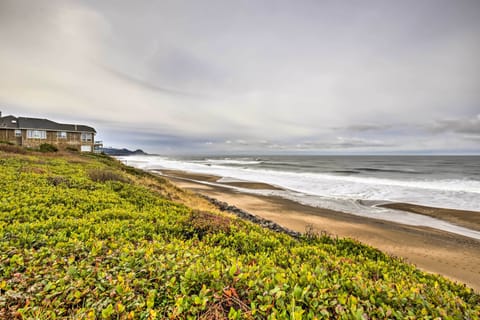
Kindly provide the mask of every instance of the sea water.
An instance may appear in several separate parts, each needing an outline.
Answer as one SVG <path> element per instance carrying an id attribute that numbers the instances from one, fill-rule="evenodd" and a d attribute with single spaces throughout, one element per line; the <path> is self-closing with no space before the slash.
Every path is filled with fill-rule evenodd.
<path id="1" fill-rule="evenodd" d="M 363 216 L 413 225 L 427 226 L 479 238 L 480 233 L 472 230 L 470 234 L 462 228 L 426 216 L 378 207 L 381 203 L 402 202 L 444 208 L 477 211 L 480 215 L 480 156 L 256 156 L 240 157 L 236 156 L 178 157 L 144 156 L 131 156 L 119 158 L 129 164 L 146 170 L 171 169 L 217 175 L 231 180 L 261 182 L 281 187 L 285 191 L 273 190 L 241 190 L 247 192 L 281 196 L 304 204 L 321 207 Z"/>

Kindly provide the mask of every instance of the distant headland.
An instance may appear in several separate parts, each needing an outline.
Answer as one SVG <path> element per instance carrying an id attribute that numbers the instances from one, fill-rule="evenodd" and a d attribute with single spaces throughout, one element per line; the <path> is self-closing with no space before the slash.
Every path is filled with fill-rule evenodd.
<path id="1" fill-rule="evenodd" d="M 109 155 L 116 156 L 136 155 L 145 155 L 149 154 L 140 149 L 138 149 L 134 151 L 124 148 L 121 149 L 117 148 L 105 148 L 104 146 L 103 151 L 104 153 Z"/>

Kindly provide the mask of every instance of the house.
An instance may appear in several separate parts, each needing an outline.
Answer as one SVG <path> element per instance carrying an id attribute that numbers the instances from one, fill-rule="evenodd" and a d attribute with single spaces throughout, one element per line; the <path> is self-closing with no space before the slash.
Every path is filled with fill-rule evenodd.
<path id="1" fill-rule="evenodd" d="M 11 143 L 21 146 L 32 148 L 37 148 L 42 144 L 46 143 L 54 145 L 60 149 L 75 149 L 79 151 L 86 152 L 101 151 L 101 143 L 94 140 L 96 132 L 94 128 L 84 125 L 68 124 L 58 123 L 47 119 L 43 119 L 22 117 L 17 117 L 10 115 L 3 117 L 0 111 L 0 141 Z"/>

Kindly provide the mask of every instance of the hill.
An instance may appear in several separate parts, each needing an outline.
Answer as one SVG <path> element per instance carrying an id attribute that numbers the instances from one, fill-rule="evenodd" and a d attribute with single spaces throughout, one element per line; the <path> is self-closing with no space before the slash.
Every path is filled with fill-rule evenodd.
<path id="1" fill-rule="evenodd" d="M 81 154 L 12 154 L 0 152 L 0 318 L 22 318 L 49 319 L 57 318 L 150 319 L 180 318 L 201 319 L 303 319 L 340 318 L 344 319 L 431 318 L 477 319 L 480 312 L 480 296 L 467 287 L 453 283 L 442 277 L 424 273 L 410 265 L 350 239 L 338 239 L 312 233 L 297 238 L 281 233 L 274 232 L 222 212 L 207 200 L 177 188 L 163 179 L 124 165 L 105 155 Z"/>
<path id="2" fill-rule="evenodd" d="M 114 156 L 118 156 L 135 155 L 148 155 L 143 150 L 139 149 L 132 151 L 128 149 L 124 148 L 120 149 L 116 148 L 103 148 L 103 152 L 106 154 Z"/>

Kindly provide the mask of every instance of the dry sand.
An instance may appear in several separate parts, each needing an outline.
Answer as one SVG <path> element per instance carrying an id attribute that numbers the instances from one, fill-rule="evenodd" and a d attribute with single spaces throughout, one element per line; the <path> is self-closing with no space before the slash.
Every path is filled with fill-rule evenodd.
<path id="1" fill-rule="evenodd" d="M 333 235 L 352 238 L 377 248 L 391 255 L 403 258 L 422 270 L 443 275 L 453 280 L 466 284 L 480 293 L 480 241 L 466 237 L 430 228 L 409 226 L 386 221 L 367 218 L 320 208 L 303 205 L 296 202 L 278 197 L 255 195 L 240 192 L 229 187 L 206 185 L 192 180 L 211 182 L 217 181 L 219 177 L 168 170 L 162 170 L 162 173 L 178 186 L 228 203 L 256 215 L 276 222 L 283 226 L 296 231 L 304 232 L 308 224 L 318 231 L 325 231 Z M 480 230 L 480 213 L 424 207 L 408 204 L 393 204 L 392 207 L 441 218 L 475 230 Z M 223 183 L 223 184 L 240 186 L 243 188 L 266 189 L 275 187 L 263 184 L 245 182 Z"/>

